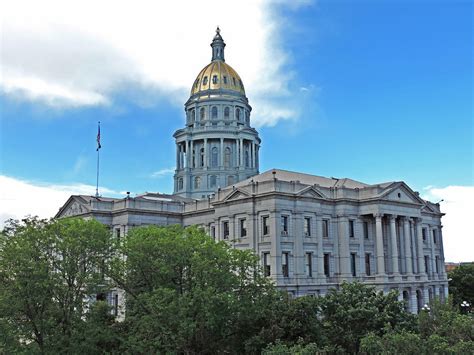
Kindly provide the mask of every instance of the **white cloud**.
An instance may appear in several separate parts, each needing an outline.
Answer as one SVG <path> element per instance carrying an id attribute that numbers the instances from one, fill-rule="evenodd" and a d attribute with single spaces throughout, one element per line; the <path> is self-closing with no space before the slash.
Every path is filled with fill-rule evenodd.
<path id="1" fill-rule="evenodd" d="M 173 167 L 171 168 L 166 168 L 153 172 L 150 176 L 150 177 L 155 178 L 159 178 L 171 175 L 175 172 L 175 168 Z"/>
<path id="2" fill-rule="evenodd" d="M 288 11 L 308 5 L 310 1 L 285 2 L 268 0 L 228 1 L 214 0 L 165 2 L 140 0 L 129 2 L 83 0 L 74 2 L 57 0 L 32 1 L 18 0 L 3 3 L 1 14 L 2 34 L 1 72 L 0 85 L 5 94 L 25 99 L 39 101 L 52 106 L 68 107 L 113 104 L 113 94 L 124 88 L 135 87 L 145 92 L 167 97 L 172 102 L 182 105 L 199 70 L 210 61 L 210 42 L 216 25 L 220 25 L 226 43 L 226 61 L 235 67 L 243 79 L 250 101 L 255 107 L 253 118 L 255 126 L 274 125 L 279 119 L 295 119 L 298 115 L 293 101 L 284 101 L 289 95 L 290 71 L 286 68 L 288 56 L 282 48 L 280 34 L 282 21 L 271 7 L 275 5 L 286 6 Z"/>
<path id="3" fill-rule="evenodd" d="M 0 228 L 2 227 L 5 220 L 9 218 L 19 219 L 29 215 L 37 215 L 42 218 L 46 218 L 53 217 L 70 196 L 74 194 L 95 195 L 95 186 L 83 184 L 58 185 L 54 184 L 35 183 L 6 176 L 0 174 Z M 109 196 L 118 195 L 118 192 L 105 188 L 99 187 L 100 193 Z"/>
<path id="4" fill-rule="evenodd" d="M 426 193 L 422 198 L 436 202 L 442 200 L 440 203 L 442 212 L 447 214 L 442 218 L 443 230 L 443 237 L 445 256 L 446 261 L 458 262 L 463 261 L 474 261 L 474 240 L 472 237 L 472 222 L 474 214 L 474 186 L 450 186 L 439 188 L 430 186 L 424 189 Z"/>

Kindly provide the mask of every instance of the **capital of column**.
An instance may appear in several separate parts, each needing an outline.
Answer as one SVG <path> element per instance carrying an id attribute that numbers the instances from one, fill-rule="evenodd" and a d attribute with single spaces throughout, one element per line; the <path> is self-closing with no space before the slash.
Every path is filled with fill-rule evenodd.
<path id="1" fill-rule="evenodd" d="M 379 213 L 373 213 L 373 217 L 377 219 L 381 219 L 384 215 L 385 214 Z"/>
<path id="2" fill-rule="evenodd" d="M 395 222 L 395 221 L 398 216 L 399 215 L 392 214 L 388 216 L 390 217 L 389 218 L 390 222 Z"/>

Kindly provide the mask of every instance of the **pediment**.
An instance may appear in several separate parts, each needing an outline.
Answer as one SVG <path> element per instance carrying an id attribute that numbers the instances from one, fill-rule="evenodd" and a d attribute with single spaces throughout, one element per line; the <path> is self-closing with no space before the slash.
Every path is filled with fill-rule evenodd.
<path id="1" fill-rule="evenodd" d="M 301 197 L 305 197 L 322 199 L 326 199 L 326 197 L 318 190 L 314 187 L 313 186 L 309 186 L 299 191 L 296 195 Z"/>
<path id="2" fill-rule="evenodd" d="M 231 201 L 244 198 L 250 197 L 250 194 L 246 191 L 239 188 L 238 188 L 234 190 L 222 201 Z"/>
<path id="3" fill-rule="evenodd" d="M 85 205 L 85 204 L 77 199 L 73 196 L 71 196 L 65 204 L 60 210 L 55 217 L 58 218 L 75 216 L 84 214 L 89 212 L 89 210 Z"/>
<path id="4" fill-rule="evenodd" d="M 403 182 L 398 182 L 400 183 L 395 183 L 389 187 L 387 191 L 383 193 L 381 197 L 385 200 L 417 204 L 425 205 L 425 202 L 412 190 Z"/>

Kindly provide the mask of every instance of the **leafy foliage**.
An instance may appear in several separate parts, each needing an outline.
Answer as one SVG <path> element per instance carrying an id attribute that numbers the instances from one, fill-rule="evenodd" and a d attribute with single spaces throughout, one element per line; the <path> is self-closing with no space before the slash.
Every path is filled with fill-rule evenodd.
<path id="1" fill-rule="evenodd" d="M 456 268 L 450 272 L 448 276 L 451 280 L 449 284 L 449 291 L 452 296 L 454 304 L 458 306 L 464 301 L 468 302 L 472 308 L 474 304 L 474 263 L 463 263 Z"/>

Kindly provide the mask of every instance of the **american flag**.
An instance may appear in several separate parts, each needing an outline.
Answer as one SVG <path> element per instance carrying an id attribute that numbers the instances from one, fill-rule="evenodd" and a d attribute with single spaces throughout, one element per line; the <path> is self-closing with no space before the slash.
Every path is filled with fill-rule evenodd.
<path id="1" fill-rule="evenodd" d="M 98 124 L 97 142 L 97 147 L 96 151 L 97 151 L 101 148 L 100 137 L 100 121 Z"/>

